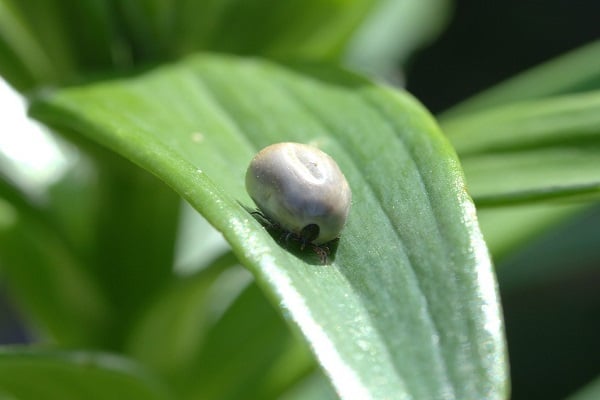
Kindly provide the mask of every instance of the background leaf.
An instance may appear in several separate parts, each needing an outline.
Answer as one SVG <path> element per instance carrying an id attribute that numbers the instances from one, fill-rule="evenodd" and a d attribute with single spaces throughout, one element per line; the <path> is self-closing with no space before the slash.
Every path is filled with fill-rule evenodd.
<path id="1" fill-rule="evenodd" d="M 596 378 L 595 380 L 573 395 L 568 398 L 568 400 L 592 400 L 596 398 L 600 395 L 600 379 Z"/>
<path id="2" fill-rule="evenodd" d="M 453 152 L 440 135 L 433 120 L 410 97 L 337 70 L 307 66 L 284 68 L 266 62 L 205 55 L 131 79 L 66 90 L 34 105 L 33 114 L 52 125 L 78 131 L 116 151 L 161 177 L 222 232 L 241 261 L 254 273 L 259 284 L 305 336 L 340 395 L 382 397 L 404 393 L 416 397 L 503 398 L 507 390 L 502 328 L 491 266 L 474 217 L 474 209 L 463 188 L 461 172 Z M 246 166 L 259 147 L 281 140 L 308 142 L 319 145 L 339 162 L 355 193 L 352 215 L 329 265 L 322 266 L 315 255 L 290 251 L 278 245 L 239 203 L 252 205 L 242 186 Z"/>
<path id="3" fill-rule="evenodd" d="M 539 99 L 558 95 L 580 93 L 600 88 L 600 41 L 595 41 L 520 74 L 476 95 L 444 112 L 441 116 L 442 121 L 488 108 L 507 104 L 517 101 Z"/>
<path id="4" fill-rule="evenodd" d="M 513 202 L 524 202 L 543 199 L 560 198 L 590 194 L 597 196 L 600 182 L 600 92 L 593 91 L 587 93 L 525 103 L 516 103 L 448 121 L 442 127 L 459 153 L 466 174 L 470 193 L 479 206 L 507 204 Z"/>
<path id="5" fill-rule="evenodd" d="M 563 204 L 559 202 L 548 202 L 544 203 L 526 203 L 518 204 L 512 203 L 505 206 L 479 208 L 477 214 L 486 243 L 498 268 L 503 268 L 502 262 L 505 257 L 526 246 L 537 236 L 551 228 L 555 227 L 569 218 L 584 210 L 588 204 L 571 203 Z"/>
<path id="6" fill-rule="evenodd" d="M 175 279 L 164 293 L 159 293 L 156 302 L 146 310 L 132 331 L 127 352 L 165 376 L 180 398 L 198 399 L 277 398 L 285 389 L 315 367 L 314 362 L 305 345 L 292 336 L 280 316 L 253 282 L 247 271 L 234 264 L 238 262 L 230 252 L 192 276 Z M 155 345 L 162 341 L 162 346 Z"/>
<path id="7" fill-rule="evenodd" d="M 0 350 L 0 398 L 16 398 L 24 400 L 45 399 L 75 400 L 84 398 L 102 400 L 121 398 L 125 399 L 163 400 L 171 398 L 158 379 L 129 360 L 110 355 L 78 352 L 66 353 L 57 352 L 27 351 L 16 348 Z"/>
<path id="8" fill-rule="evenodd" d="M 70 176 L 55 186 L 54 194 L 46 203 L 34 204 L 22 195 L 20 199 L 10 196 L 16 206 L 17 222 L 0 231 L 1 260 L 3 277 L 16 289 L 17 295 L 40 328 L 50 334 L 49 338 L 68 346 L 79 345 L 101 345 L 105 348 L 121 348 L 132 319 L 171 275 L 177 217 L 180 205 L 180 198 L 151 175 L 142 170 L 133 168 L 113 155 L 103 154 L 113 161 L 105 164 L 106 168 L 91 171 L 93 178 L 80 188 Z M 62 217 L 60 212 L 66 210 L 72 216 L 85 214 L 86 231 L 81 232 L 75 222 Z M 60 189 L 71 191 L 71 196 L 59 196 Z M 11 185 L 4 185 L 4 197 L 10 189 Z"/>
<path id="9" fill-rule="evenodd" d="M 486 207 L 482 203 L 478 208 L 478 215 L 487 244 L 497 263 L 510 253 L 527 246 L 535 236 L 589 207 L 589 202 L 562 204 L 555 202 L 535 202 L 534 198 L 555 197 L 573 197 L 578 191 L 595 190 L 593 181 L 587 180 L 587 187 L 574 186 L 558 188 L 549 186 L 563 173 L 572 173 L 569 181 L 573 184 L 573 174 L 578 175 L 578 170 L 567 163 L 547 165 L 541 161 L 551 155 L 567 158 L 577 154 L 590 154 L 583 159 L 593 162 L 594 151 L 586 147 L 584 140 L 594 141 L 598 133 L 597 125 L 586 120 L 578 121 L 579 111 L 590 110 L 581 114 L 591 116 L 595 107 L 584 104 L 586 97 L 574 94 L 588 92 L 598 88 L 598 70 L 595 66 L 600 58 L 600 48 L 597 42 L 589 44 L 522 73 L 457 105 L 441 114 L 440 120 L 445 130 L 453 130 L 457 137 L 455 145 L 462 157 L 468 159 L 472 141 L 475 148 L 490 151 L 490 165 L 501 160 L 507 162 L 528 160 L 537 174 L 530 174 L 527 167 L 514 168 L 511 175 L 517 174 L 517 182 L 522 176 L 539 190 L 512 197 L 505 192 L 493 202 L 493 207 Z M 502 184 L 505 189 L 515 189 L 517 185 L 503 178 L 498 182 L 498 169 L 492 168 L 488 169 L 489 174 L 478 169 L 476 160 L 471 166 L 465 166 L 467 179 L 472 182 L 473 195 L 477 197 L 477 186 L 488 189 L 496 183 Z M 570 100 L 580 104 L 581 109 L 564 107 Z M 593 165 L 584 171 L 593 177 L 597 170 Z M 555 116 L 546 106 L 558 106 L 559 114 Z M 485 162 L 486 154 L 483 150 L 480 158 Z M 543 145 L 537 148 L 537 138 Z M 494 150 L 494 143 L 502 145 Z M 503 192 L 492 188 L 498 195 Z M 463 123 L 467 131 L 462 133 Z M 477 158 L 478 152 L 470 152 Z M 460 146 L 466 146 L 463 153 Z M 584 136 L 588 139 L 577 141 Z M 553 122 L 558 122 L 558 126 L 553 126 Z M 519 134 L 526 134 L 523 139 Z M 566 116 L 573 120 L 567 121 Z"/>
<path id="10" fill-rule="evenodd" d="M 446 25 L 451 14 L 452 2 L 448 0 L 382 0 L 376 2 L 362 24 L 358 28 L 349 42 L 344 56 L 345 64 L 355 69 L 377 76 L 383 76 L 394 81 L 402 81 L 401 77 L 397 70 L 399 65 L 406 65 L 409 57 L 420 47 L 426 45 L 435 38 Z"/>
<path id="11" fill-rule="evenodd" d="M 294 0 L 282 2 L 276 0 L 240 1 L 201 1 L 177 0 L 168 2 L 153 0 L 134 0 L 126 2 L 106 0 L 83 0 L 74 4 L 60 0 L 43 0 L 31 4 L 13 0 L 0 0 L 0 74 L 19 91 L 30 92 L 41 86 L 70 84 L 92 76 L 117 73 L 174 59 L 196 51 L 207 50 L 239 54 L 263 55 L 268 57 L 321 60 L 341 59 L 348 43 L 369 12 L 378 2 L 374 0 Z"/>
<path id="12" fill-rule="evenodd" d="M 64 237 L 56 232 L 54 224 L 38 203 L 2 180 L 0 184 L 0 194 L 12 203 L 6 205 L 3 221 L 0 225 L 0 271 L 3 281 L 10 283 L 10 289 L 30 316 L 30 323 L 36 326 L 40 332 L 67 345 L 73 346 L 97 343 L 102 340 L 110 320 L 110 307 L 106 298 L 85 266 L 82 259 L 78 258 L 71 245 Z"/>
<path id="13" fill-rule="evenodd" d="M 598 374 L 598 352 L 592 352 L 599 327 L 596 319 L 598 298 L 592 283 L 598 281 L 598 206 L 591 203 L 595 196 L 576 197 L 552 188 L 559 197 L 552 201 L 511 202 L 504 205 L 497 201 L 493 207 L 478 207 L 478 215 L 484 236 L 496 263 L 507 327 L 507 339 L 511 355 L 511 380 L 513 387 L 513 398 L 562 398 Z M 598 43 L 594 43 L 524 73 L 485 92 L 441 115 L 442 124 L 472 119 L 499 114 L 522 105 L 526 111 L 542 110 L 545 106 L 563 104 L 570 99 L 585 99 L 585 94 L 598 89 Z M 566 130 L 565 120 L 549 114 L 546 120 L 532 115 L 521 120 L 522 124 L 512 122 L 514 129 L 502 130 L 507 136 L 484 136 L 489 132 L 495 132 L 495 121 L 489 120 L 490 124 L 478 124 L 481 132 L 470 132 L 475 145 L 495 143 L 504 142 L 504 149 L 494 154 L 507 162 L 507 171 L 528 176 L 528 169 L 511 169 L 512 154 L 527 154 L 531 161 L 551 150 L 558 154 L 580 153 L 584 157 L 594 141 L 591 131 Z M 577 169 L 567 163 L 559 165 L 543 165 L 544 157 L 539 157 L 540 163 L 532 168 L 542 173 L 547 166 L 548 177 L 538 174 L 541 184 L 557 179 L 560 168 L 578 175 Z M 509 61 L 511 65 L 527 64 L 525 54 L 543 55 L 543 51 L 531 53 L 531 42 L 535 37 L 530 37 L 515 49 L 514 40 L 502 39 L 511 55 L 520 54 L 520 62 Z M 461 71 L 463 78 L 453 79 L 461 85 L 478 80 L 477 74 L 465 66 L 470 65 L 501 74 L 502 69 L 487 69 L 467 58 Z M 571 112 L 571 127 L 585 127 L 585 113 Z M 498 64 L 509 57 L 501 49 L 495 57 L 477 54 L 489 62 L 491 57 Z M 555 28 L 553 14 L 545 8 L 542 17 Z M 506 176 L 489 175 L 487 183 L 497 181 L 502 187 Z M 530 135 L 535 124 L 552 135 Z M 489 41 L 485 34 L 491 30 L 486 25 L 481 41 L 489 49 Z M 591 165 L 582 171 L 582 176 L 593 174 L 597 167 Z M 585 37 L 585 30 L 571 29 L 573 36 Z M 514 7 L 504 6 L 507 11 L 520 16 L 514 21 L 523 20 Z M 525 147 L 517 133 L 528 133 Z M 542 24 L 538 24 L 543 35 L 551 34 Z M 512 20 L 498 20 L 505 26 L 513 26 Z M 567 7 L 559 6 L 561 15 L 568 11 Z M 510 148 L 509 136 L 515 141 L 515 148 Z M 474 178 L 466 166 L 467 180 Z M 533 137 L 541 139 L 539 148 Z M 499 124 L 510 123 L 511 117 Z M 537 11 L 526 24 L 538 15 Z M 450 90 L 455 97 L 461 94 Z M 457 65 L 448 60 L 448 66 Z"/>
<path id="14" fill-rule="evenodd" d="M 296 400 L 308 399 L 337 400 L 338 398 L 330 383 L 322 373 L 313 373 L 300 382 L 289 390 L 285 395 L 280 398 L 283 400 Z"/>

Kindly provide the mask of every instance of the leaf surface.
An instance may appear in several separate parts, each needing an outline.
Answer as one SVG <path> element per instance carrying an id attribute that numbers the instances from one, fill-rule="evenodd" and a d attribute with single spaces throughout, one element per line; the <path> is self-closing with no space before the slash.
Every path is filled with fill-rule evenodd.
<path id="1" fill-rule="evenodd" d="M 77 131 L 114 150 L 162 178 L 222 233 L 242 263 L 253 272 L 260 286 L 304 336 L 342 398 L 505 398 L 507 389 L 506 365 L 501 316 L 493 273 L 454 151 L 441 135 L 433 119 L 412 98 L 337 69 L 311 66 L 282 66 L 262 61 L 205 55 L 152 71 L 141 77 L 64 90 L 33 105 L 32 114 L 55 127 Z M 353 189 L 353 207 L 346 228 L 325 266 L 312 251 L 303 252 L 276 240 L 243 208 L 253 206 L 244 189 L 244 174 L 250 160 L 258 149 L 281 140 L 316 144 L 338 161 Z"/>

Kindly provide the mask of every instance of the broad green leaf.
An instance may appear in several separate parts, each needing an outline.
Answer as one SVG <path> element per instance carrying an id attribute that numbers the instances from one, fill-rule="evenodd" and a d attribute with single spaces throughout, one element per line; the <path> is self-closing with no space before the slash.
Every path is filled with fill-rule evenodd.
<path id="1" fill-rule="evenodd" d="M 443 128 L 459 154 L 467 177 L 468 188 L 478 206 L 498 205 L 546 199 L 600 194 L 600 90 L 587 93 L 513 104 L 454 119 L 445 123 Z"/>
<path id="2" fill-rule="evenodd" d="M 155 400 L 172 398 L 156 377 L 151 375 L 129 360 L 110 355 L 79 352 L 54 352 L 48 351 L 36 352 L 14 348 L 0 349 L 0 398 L 27 400 L 45 399 L 50 400 L 77 400 L 81 399 L 98 400 L 126 399 Z"/>
<path id="3" fill-rule="evenodd" d="M 470 113 L 493 107 L 509 104 L 517 101 L 530 100 L 565 94 L 571 94 L 600 89 L 600 41 L 593 42 L 518 75 L 461 103 L 447 111 L 441 116 L 442 122 L 455 117 L 466 116 Z"/>
<path id="4" fill-rule="evenodd" d="M 304 336 L 342 398 L 505 398 L 507 389 L 506 364 L 500 312 L 491 265 L 475 219 L 474 207 L 465 191 L 457 158 L 429 115 L 409 96 L 336 69 L 304 66 L 284 67 L 262 61 L 205 55 L 155 70 L 137 78 L 65 90 L 33 105 L 32 114 L 55 127 L 77 131 L 119 153 L 159 176 L 223 233 L 241 262 L 253 272 L 259 285 Z M 327 265 L 322 265 L 312 252 L 291 251 L 271 237 L 243 206 L 253 206 L 244 189 L 244 171 L 256 150 L 276 141 L 296 141 L 316 144 L 337 160 L 353 188 L 353 207 L 347 226 Z"/>

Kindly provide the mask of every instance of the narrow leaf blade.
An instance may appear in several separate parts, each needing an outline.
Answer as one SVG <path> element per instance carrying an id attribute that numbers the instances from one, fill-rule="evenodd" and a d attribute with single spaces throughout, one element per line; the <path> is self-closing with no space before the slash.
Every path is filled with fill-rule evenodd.
<path id="1" fill-rule="evenodd" d="M 498 205 L 552 198 L 566 198 L 600 194 L 600 101 L 600 91 L 592 91 L 587 93 L 513 104 L 454 119 L 442 125 L 459 154 L 464 167 L 470 192 L 478 205 Z"/>
<path id="2" fill-rule="evenodd" d="M 600 89 L 600 41 L 597 40 L 538 66 L 524 72 L 461 103 L 442 114 L 441 119 L 445 121 L 471 113 L 520 101 L 538 99 L 559 95 L 580 93 Z"/>

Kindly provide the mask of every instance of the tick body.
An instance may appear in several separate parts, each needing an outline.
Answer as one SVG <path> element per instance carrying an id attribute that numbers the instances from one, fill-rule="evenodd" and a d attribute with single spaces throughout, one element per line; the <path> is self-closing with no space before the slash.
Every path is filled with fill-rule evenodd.
<path id="1" fill-rule="evenodd" d="M 259 152 L 252 160 L 246 174 L 246 188 L 250 196 L 267 219 L 303 242 L 318 246 L 322 245 L 337 238 L 345 225 L 351 205 L 351 191 L 346 179 L 335 161 L 328 155 L 315 147 L 303 144 L 287 142 L 270 145 Z"/>

